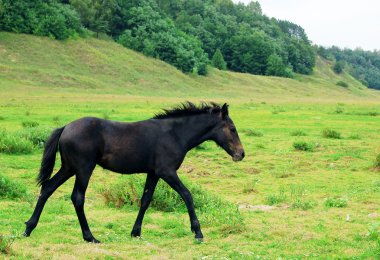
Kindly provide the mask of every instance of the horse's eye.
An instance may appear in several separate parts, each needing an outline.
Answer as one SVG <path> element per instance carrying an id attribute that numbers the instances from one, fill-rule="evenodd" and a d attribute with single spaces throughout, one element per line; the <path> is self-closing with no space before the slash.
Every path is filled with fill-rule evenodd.
<path id="1" fill-rule="evenodd" d="M 230 131 L 234 133 L 236 132 L 236 128 L 231 128 Z"/>

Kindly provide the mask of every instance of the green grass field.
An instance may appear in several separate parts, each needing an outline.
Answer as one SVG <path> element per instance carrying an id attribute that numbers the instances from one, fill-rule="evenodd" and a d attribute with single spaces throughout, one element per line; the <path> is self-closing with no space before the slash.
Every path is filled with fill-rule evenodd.
<path id="1" fill-rule="evenodd" d="M 183 74 L 167 64 L 148 58 L 110 42 L 91 39 L 84 39 L 61 42 L 39 37 L 0 33 L 0 152 L 0 193 L 8 187 L 20 190 L 21 198 L 0 197 L 0 257 L 17 259 L 44 258 L 70 259 L 81 258 L 110 259 L 115 258 L 202 259 L 272 259 L 335 258 L 380 259 L 380 177 L 376 159 L 380 151 L 380 93 L 365 88 L 347 74 L 335 76 L 327 62 L 319 59 L 313 75 L 286 79 L 217 71 L 212 69 L 207 77 Z M 36 140 L 24 135 L 35 131 L 38 135 L 83 116 L 94 116 L 122 121 L 134 121 L 150 118 L 162 108 L 167 108 L 186 100 L 228 102 L 230 106 L 230 114 L 236 125 L 247 155 L 242 162 L 236 163 L 223 151 L 212 143 L 207 143 L 189 153 L 179 172 L 180 177 L 201 187 L 204 193 L 236 207 L 206 208 L 197 211 L 205 238 L 203 243 L 196 243 L 190 229 L 187 212 L 180 208 L 171 213 L 154 208 L 149 209 L 143 222 L 142 239 L 131 239 L 130 233 L 138 211 L 137 206 L 112 207 L 106 204 L 102 192 L 128 180 L 145 176 L 122 176 L 96 167 L 87 192 L 85 208 L 90 227 L 102 244 L 89 244 L 83 241 L 78 221 L 70 199 L 73 178 L 59 188 L 47 202 L 38 226 L 29 238 L 23 238 L 24 223 L 31 215 L 39 193 L 35 180 L 38 172 L 42 151 L 39 142 L 25 144 L 25 154 L 5 151 L 4 143 L 13 144 L 20 140 Z M 16 186 L 5 185 L 1 175 L 15 182 Z M 348 82 L 349 88 L 335 86 L 338 80 Z"/>

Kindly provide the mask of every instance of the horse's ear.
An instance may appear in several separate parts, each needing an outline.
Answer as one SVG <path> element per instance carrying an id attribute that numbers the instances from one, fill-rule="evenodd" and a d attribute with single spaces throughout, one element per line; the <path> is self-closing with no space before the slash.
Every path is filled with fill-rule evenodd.
<path id="1" fill-rule="evenodd" d="M 228 104 L 226 103 L 225 102 L 221 109 L 222 115 L 223 120 L 227 115 L 228 117 Z"/>

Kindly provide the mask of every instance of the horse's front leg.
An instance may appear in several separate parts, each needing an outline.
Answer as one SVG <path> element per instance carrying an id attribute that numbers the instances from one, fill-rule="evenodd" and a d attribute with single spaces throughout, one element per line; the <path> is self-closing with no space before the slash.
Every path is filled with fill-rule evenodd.
<path id="1" fill-rule="evenodd" d="M 190 217 L 191 229 L 195 234 L 195 238 L 200 241 L 202 241 L 203 237 L 203 235 L 200 228 L 200 224 L 195 212 L 193 200 L 192 196 L 190 192 L 183 183 L 182 183 L 177 174 L 175 170 L 171 172 L 170 171 L 165 173 L 159 174 L 159 177 L 163 179 L 166 182 L 181 196 L 185 203 L 188 210 L 189 216 Z"/>
<path id="2" fill-rule="evenodd" d="M 152 199 L 155 188 L 159 179 L 154 173 L 148 173 L 141 201 L 141 206 L 136 220 L 131 233 L 131 236 L 136 237 L 142 236 L 141 235 L 141 227 L 144 216 L 145 213 Z"/>

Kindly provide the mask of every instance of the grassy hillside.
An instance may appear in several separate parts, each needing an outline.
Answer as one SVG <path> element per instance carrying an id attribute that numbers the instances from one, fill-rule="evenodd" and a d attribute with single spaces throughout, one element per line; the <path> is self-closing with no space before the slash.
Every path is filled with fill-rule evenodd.
<path id="1" fill-rule="evenodd" d="M 329 64 L 325 61 L 318 59 L 313 75 L 309 76 L 297 75 L 296 79 L 290 79 L 226 72 L 211 69 L 207 77 L 184 74 L 173 67 L 161 61 L 146 57 L 110 41 L 91 39 L 81 39 L 64 42 L 28 35 L 22 35 L 0 32 L 0 88 L 5 89 L 20 88 L 21 91 L 43 87 L 48 91 L 58 91 L 62 89 L 74 89 L 81 92 L 124 94 L 146 96 L 155 96 L 209 98 L 238 98 L 251 99 L 270 98 L 280 101 L 298 99 L 352 100 L 361 97 L 372 99 L 380 96 L 377 92 L 367 90 L 357 81 L 347 74 L 338 76 L 333 73 Z M 351 86 L 347 89 L 335 85 L 340 80 L 347 82 Z"/>

